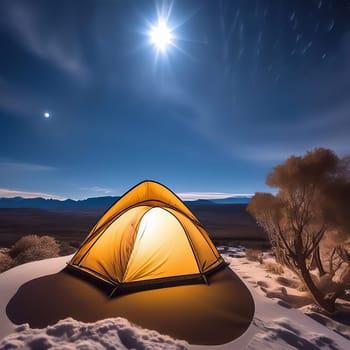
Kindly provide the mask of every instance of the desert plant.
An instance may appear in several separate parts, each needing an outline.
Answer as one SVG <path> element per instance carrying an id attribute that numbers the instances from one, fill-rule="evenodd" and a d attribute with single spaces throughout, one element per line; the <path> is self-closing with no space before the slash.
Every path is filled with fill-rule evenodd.
<path id="1" fill-rule="evenodd" d="M 8 254 L 4 252 L 0 252 L 0 273 L 5 271 L 15 266 L 15 261 Z"/>
<path id="2" fill-rule="evenodd" d="M 265 268 L 268 273 L 272 273 L 278 275 L 280 275 L 284 273 L 284 270 L 282 265 L 277 263 L 269 262 L 268 262 L 264 264 Z"/>
<path id="3" fill-rule="evenodd" d="M 32 261 L 55 257 L 59 255 L 59 245 L 53 237 L 48 236 L 44 236 L 40 237 L 36 235 L 23 236 L 19 241 L 17 241 L 11 250 L 11 254 L 14 258 L 17 264 L 21 264 Z"/>
<path id="4" fill-rule="evenodd" d="M 261 265 L 263 262 L 263 252 L 261 250 L 255 249 L 247 249 L 245 253 L 246 253 L 246 258 L 251 261 L 256 261 L 260 263 Z"/>
<path id="5" fill-rule="evenodd" d="M 40 237 L 37 235 L 27 235 L 22 237 L 17 241 L 15 243 L 10 250 L 10 254 L 12 258 L 16 258 L 19 254 L 30 248 L 39 244 L 40 242 Z"/>
<path id="6" fill-rule="evenodd" d="M 60 242 L 59 247 L 59 255 L 62 256 L 71 254 L 75 253 L 77 249 L 69 243 L 67 242 Z"/>
<path id="7" fill-rule="evenodd" d="M 294 271 L 306 285 L 317 304 L 329 312 L 335 312 L 335 300 L 344 289 L 344 279 L 332 293 L 325 293 L 319 289 L 313 280 L 310 271 L 314 266 L 318 269 L 320 277 L 327 273 L 322 263 L 320 251 L 320 243 L 328 230 L 332 228 L 343 232 L 345 237 L 349 231 L 350 223 L 348 212 L 349 208 L 350 182 L 350 162 L 348 158 L 339 158 L 330 150 L 320 148 L 309 152 L 303 157 L 292 156 L 282 164 L 274 168 L 266 178 L 266 182 L 269 186 L 278 188 L 279 192 L 275 195 L 268 193 L 256 193 L 246 209 L 255 217 L 257 222 L 267 233 L 276 256 L 276 260 Z M 348 265 L 350 261 L 346 262 L 347 254 L 338 253 L 339 258 Z"/>

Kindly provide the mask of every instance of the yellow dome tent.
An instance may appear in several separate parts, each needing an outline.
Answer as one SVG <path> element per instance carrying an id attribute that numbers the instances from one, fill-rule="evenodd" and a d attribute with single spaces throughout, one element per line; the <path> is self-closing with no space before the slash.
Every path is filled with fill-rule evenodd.
<path id="1" fill-rule="evenodd" d="M 207 274 L 226 264 L 198 220 L 179 198 L 165 186 L 153 181 L 144 181 L 137 185 L 120 198 L 99 220 L 68 264 L 68 268 L 78 271 L 105 282 L 112 287 L 112 295 L 116 290 L 131 289 L 139 289 L 200 281 L 205 282 Z"/>

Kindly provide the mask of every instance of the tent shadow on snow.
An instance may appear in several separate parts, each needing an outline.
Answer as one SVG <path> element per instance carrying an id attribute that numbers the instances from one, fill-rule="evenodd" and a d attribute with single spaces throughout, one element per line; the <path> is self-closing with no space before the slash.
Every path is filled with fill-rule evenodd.
<path id="1" fill-rule="evenodd" d="M 237 338 L 248 328 L 254 313 L 254 302 L 246 286 L 227 266 L 206 232 L 197 219 L 175 194 L 160 184 L 149 181 L 145 181 L 131 189 L 102 216 L 64 270 L 56 274 L 35 279 L 22 286 L 8 304 L 7 313 L 10 319 L 17 324 L 27 322 L 33 327 L 43 327 L 69 316 L 81 321 L 92 322 L 109 317 L 124 317 L 140 326 L 158 331 L 195 344 L 222 344 Z"/>
<path id="2" fill-rule="evenodd" d="M 91 322 L 110 317 L 123 317 L 144 328 L 153 329 L 178 339 L 183 339 L 193 344 L 222 344 L 230 341 L 240 336 L 248 327 L 252 319 L 254 311 L 254 306 L 252 298 L 243 282 L 227 267 L 208 277 L 209 285 L 199 284 L 178 286 L 148 290 L 115 296 L 111 298 L 102 290 L 93 284 L 78 278 L 64 271 L 60 273 L 39 278 L 24 284 L 10 301 L 7 307 L 7 314 L 10 320 L 16 324 L 29 323 L 31 327 L 40 328 L 53 324 L 62 319 L 69 317 L 86 322 Z"/>

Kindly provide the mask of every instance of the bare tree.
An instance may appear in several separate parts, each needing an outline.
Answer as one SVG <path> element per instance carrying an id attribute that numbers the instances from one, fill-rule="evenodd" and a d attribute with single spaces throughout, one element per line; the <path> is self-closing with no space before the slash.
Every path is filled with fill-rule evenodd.
<path id="1" fill-rule="evenodd" d="M 330 150 L 320 148 L 309 152 L 303 157 L 292 156 L 282 164 L 274 168 L 267 176 L 266 183 L 270 186 L 278 189 L 278 193 L 274 195 L 266 193 L 256 193 L 247 208 L 250 213 L 256 218 L 257 222 L 267 232 L 278 261 L 295 271 L 306 285 L 317 304 L 329 312 L 335 312 L 335 301 L 341 291 L 341 286 L 332 293 L 324 293 L 315 283 L 310 272 L 311 267 L 317 267 L 320 276 L 325 275 L 327 272 L 323 266 L 320 252 L 320 243 L 328 229 L 348 230 L 346 215 L 344 209 L 339 207 L 350 200 L 339 193 L 349 188 L 350 183 L 346 164 Z M 343 258 L 338 250 L 337 257 L 344 260 L 347 255 L 343 253 Z M 334 190 L 338 190 L 339 195 L 334 195 Z"/>

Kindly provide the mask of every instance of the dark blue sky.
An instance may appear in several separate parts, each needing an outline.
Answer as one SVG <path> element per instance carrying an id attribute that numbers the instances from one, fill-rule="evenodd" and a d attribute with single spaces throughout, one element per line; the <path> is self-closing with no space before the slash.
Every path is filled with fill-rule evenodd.
<path id="1" fill-rule="evenodd" d="M 143 179 L 156 179 L 179 193 L 196 192 L 252 193 L 267 189 L 264 183 L 265 176 L 272 167 L 293 154 L 300 154 L 315 147 L 330 147 L 341 156 L 350 152 L 350 1 L 272 1 L 258 0 L 154 2 L 150 1 L 30 0 L 1 0 L 0 5 L 0 195 L 11 195 L 23 191 L 77 198 L 110 194 L 120 194 Z M 171 8 L 168 25 L 173 28 L 174 44 L 166 53 L 157 55 L 148 35 L 150 25 L 157 22 L 157 13 Z M 52 116 L 46 119 L 43 114 L 48 110 Z"/>

